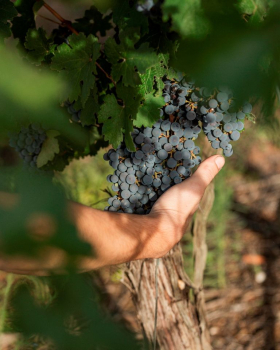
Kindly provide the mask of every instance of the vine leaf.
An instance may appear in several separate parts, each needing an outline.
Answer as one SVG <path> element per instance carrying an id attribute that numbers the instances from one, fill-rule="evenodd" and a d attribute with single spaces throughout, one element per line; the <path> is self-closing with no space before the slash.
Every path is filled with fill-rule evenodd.
<path id="1" fill-rule="evenodd" d="M 141 36 L 148 32 L 149 28 L 148 17 L 139 12 L 135 9 L 135 6 L 131 6 L 129 2 L 128 1 L 116 0 L 118 1 L 114 1 L 113 18 L 113 22 L 121 28 L 126 29 L 130 28 L 130 30 L 135 27 L 137 23 L 137 29 L 140 28 L 141 34 Z"/>
<path id="2" fill-rule="evenodd" d="M 121 44 L 117 44 L 113 38 L 108 39 L 105 45 L 105 53 L 109 61 L 112 65 L 112 75 L 115 81 L 119 81 L 122 77 L 123 84 L 126 86 L 132 86 L 134 87 L 141 84 L 141 80 L 138 72 L 143 74 L 145 73 L 147 69 L 155 65 L 158 61 L 156 53 L 149 47 L 148 43 L 142 44 L 139 49 L 135 49 L 134 45 L 138 38 L 138 35 L 133 31 L 136 37 L 126 37 L 126 40 L 124 40 L 124 35 L 121 36 Z M 135 68 L 139 71 L 137 72 Z"/>
<path id="3" fill-rule="evenodd" d="M 15 17 L 12 22 L 12 31 L 15 38 L 19 38 L 19 39 L 22 44 L 25 42 L 25 38 L 29 28 L 34 28 L 36 27 L 35 22 L 34 6 L 37 2 L 37 0 L 18 0 L 15 2 L 15 6 L 20 16 Z"/>
<path id="4" fill-rule="evenodd" d="M 105 136 L 105 140 L 107 140 L 116 148 L 120 145 L 123 140 L 123 132 L 125 135 L 125 141 L 127 148 L 133 151 L 135 148 L 131 137 L 131 133 L 133 130 L 133 124 L 128 110 L 126 110 L 125 106 L 120 106 L 116 100 L 115 96 L 111 95 L 107 95 L 101 108 L 98 119 L 100 123 L 103 123 L 103 127 L 102 132 Z"/>
<path id="5" fill-rule="evenodd" d="M 39 30 L 33 29 L 29 29 L 26 36 L 26 41 L 24 44 L 25 48 L 29 50 L 27 53 L 27 58 L 33 63 L 39 66 L 44 59 L 47 54 L 49 54 L 50 50 L 50 44 L 46 36 L 46 32 L 41 28 L 37 29 Z"/>
<path id="6" fill-rule="evenodd" d="M 144 101 L 142 105 L 139 109 L 137 114 L 137 118 L 134 122 L 135 127 L 151 127 L 156 121 L 160 119 L 160 114 L 159 109 L 163 107 L 164 105 L 164 98 L 161 96 L 155 96 L 151 93 L 147 95 L 146 95 Z"/>
<path id="7" fill-rule="evenodd" d="M 8 21 L 13 19 L 17 14 L 17 10 L 15 8 L 13 4 L 10 0 L 0 0 L 0 36 L 4 37 L 8 37 L 11 35 L 10 24 Z"/>
<path id="8" fill-rule="evenodd" d="M 42 146 L 42 150 L 38 156 L 37 163 L 37 167 L 40 168 L 47 164 L 48 162 L 53 160 L 55 156 L 55 154 L 58 154 L 60 150 L 59 145 L 59 141 L 55 138 L 61 134 L 58 131 L 54 130 L 49 130 L 45 133 L 47 134 L 47 138 L 44 142 Z"/>
<path id="9" fill-rule="evenodd" d="M 157 64 L 147 70 L 145 73 L 140 75 L 141 77 L 142 82 L 141 89 L 141 93 L 144 95 L 151 93 L 154 91 L 154 87 L 155 81 L 157 85 L 156 87 L 157 91 L 156 92 L 157 95 L 161 95 L 164 84 L 161 77 L 168 76 L 168 67 L 169 55 L 167 54 L 159 54 L 158 56 L 158 60 Z"/>
<path id="10" fill-rule="evenodd" d="M 257 22 L 262 21 L 267 14 L 270 9 L 275 5 L 275 0 L 238 0 L 238 6 L 241 12 L 245 14 L 250 15 L 250 21 L 254 22 L 256 21 Z"/>
<path id="11" fill-rule="evenodd" d="M 100 106 L 98 102 L 98 92 L 96 86 L 93 86 L 95 87 L 91 90 L 90 95 L 83 109 L 80 101 L 77 101 L 74 106 L 76 110 L 81 110 L 80 121 L 81 119 L 82 126 L 88 126 L 92 125 L 96 123 L 96 115 L 99 111 L 100 110 Z"/>
<path id="12" fill-rule="evenodd" d="M 136 88 L 126 87 L 121 84 L 117 84 L 117 95 L 123 102 L 125 106 L 125 111 L 127 116 L 128 116 L 132 119 L 136 119 L 138 110 L 142 99 L 143 99 L 143 95 L 141 93 L 139 88 Z"/>
<path id="13" fill-rule="evenodd" d="M 107 15 L 103 16 L 95 6 L 91 6 L 90 9 L 85 11 L 85 14 L 83 18 L 77 19 L 73 25 L 73 27 L 79 32 L 83 31 L 82 32 L 86 35 L 88 35 L 92 34 L 96 35 L 97 32 L 100 32 L 101 37 L 106 35 L 106 31 L 111 29 L 112 27 L 112 23 L 111 25 L 110 21 L 112 17 L 112 14 Z"/>
<path id="14" fill-rule="evenodd" d="M 200 37 L 205 35 L 207 31 L 208 27 L 207 21 L 203 15 L 202 9 L 201 0 L 186 1 L 182 2 L 181 0 L 165 0 L 162 7 L 163 13 L 163 18 L 166 22 L 170 17 L 172 20 L 172 28 L 184 36 L 196 37 Z"/>
<path id="15" fill-rule="evenodd" d="M 78 35 L 73 34 L 68 38 L 69 44 L 64 43 L 59 46 L 53 57 L 51 67 L 54 70 L 59 71 L 62 76 L 66 81 L 69 88 L 67 95 L 63 97 L 64 100 L 68 98 L 72 102 L 80 97 L 83 108 L 90 94 L 90 90 L 94 87 L 95 83 L 96 66 L 95 62 L 100 57 L 100 45 L 97 38 L 92 35 L 86 37 L 82 32 Z"/>

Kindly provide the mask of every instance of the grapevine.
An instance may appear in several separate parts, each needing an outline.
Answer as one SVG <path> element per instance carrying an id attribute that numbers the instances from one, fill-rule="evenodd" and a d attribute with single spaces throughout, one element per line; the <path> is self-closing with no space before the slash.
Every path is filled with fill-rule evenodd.
<path id="1" fill-rule="evenodd" d="M 267 124 L 279 101 L 279 64 L 280 8 L 275 0 L 258 0 L 253 7 L 251 1 L 224 2 L 165 0 L 127 0 L 97 1 L 78 18 L 69 20 L 66 15 L 69 4 L 35 0 L 21 1 L 0 0 L 0 79 L 1 129 L 2 145 L 9 143 L 23 169 L 11 169 L 18 175 L 1 182 L 12 191 L 23 191 L 22 205 L 8 211 L 1 211 L 1 240 L 17 248 L 28 249 L 32 243 L 21 234 L 29 229 L 34 210 L 43 213 L 57 233 L 49 243 L 62 248 L 64 241 L 74 260 L 77 243 L 75 226 L 65 217 L 67 199 L 54 185 L 62 171 L 74 160 L 95 156 L 101 151 L 104 156 L 104 170 L 107 161 L 111 167 L 108 177 L 109 189 L 103 183 L 96 190 L 107 194 L 98 203 L 108 202 L 102 215 L 124 221 L 140 218 L 128 214 L 144 215 L 139 219 L 145 221 L 158 199 L 174 186 L 179 190 L 189 183 L 198 166 L 203 170 L 204 146 L 208 142 L 212 153 L 232 158 L 232 164 L 238 159 L 237 142 L 251 126 L 250 121 L 254 121 L 253 107 L 264 115 L 263 124 Z M 209 340 L 204 321 L 202 277 L 204 262 L 200 265 L 200 283 L 185 278 L 180 248 L 178 244 L 169 255 L 155 264 L 155 272 L 151 261 L 141 261 L 140 273 L 135 260 L 131 264 L 129 283 L 135 290 L 135 301 L 140 302 L 142 282 L 149 282 L 156 290 L 149 290 L 151 301 L 158 300 L 159 320 L 162 304 L 160 298 L 165 298 L 170 324 L 157 333 L 153 326 L 144 324 L 158 319 L 150 304 L 146 314 L 140 311 L 138 315 L 149 315 L 141 322 L 149 340 L 160 345 L 175 331 L 190 336 L 184 343 L 203 344 L 203 338 Z M 133 340 L 127 344 L 121 335 L 112 340 L 107 334 L 91 341 L 96 325 L 103 327 L 100 316 L 86 304 L 79 310 L 90 310 L 95 319 L 83 342 L 69 334 L 58 332 L 54 314 L 43 314 L 51 331 L 47 333 L 68 349 L 138 349 Z M 70 297 L 72 305 L 78 310 L 78 299 L 73 303 L 72 295 L 79 297 L 77 289 Z M 163 297 L 162 282 L 164 278 L 169 283 Z M 43 324 L 38 322 L 38 332 L 46 334 Z M 175 307 L 184 316 L 184 320 L 178 321 Z M 183 348 L 182 343 L 162 348 Z M 57 27 L 51 31 L 46 21 L 50 21 Z M 79 255 L 92 251 L 83 246 Z M 200 244 L 205 254 L 205 234 Z M 26 334 L 33 333 L 23 323 Z"/>

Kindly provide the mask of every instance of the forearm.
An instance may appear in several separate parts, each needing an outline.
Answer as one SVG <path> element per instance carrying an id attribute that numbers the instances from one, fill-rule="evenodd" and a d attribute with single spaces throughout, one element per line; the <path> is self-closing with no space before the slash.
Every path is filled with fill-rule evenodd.
<path id="1" fill-rule="evenodd" d="M 147 215 L 142 216 L 138 215 L 118 213 L 97 210 L 81 205 L 77 203 L 71 202 L 69 208 L 73 222 L 77 228 L 80 238 L 90 244 L 94 256 L 90 258 L 81 258 L 79 265 L 81 269 L 90 270 L 104 266 L 117 264 L 148 257 L 149 253 L 149 244 L 154 236 L 157 225 L 157 220 L 151 216 Z"/>
<path id="2" fill-rule="evenodd" d="M 149 257 L 153 255 L 152 248 L 155 244 L 151 241 L 155 236 L 155 230 L 157 227 L 156 219 L 151 216 L 144 216 L 107 212 L 97 210 L 72 202 L 68 202 L 68 208 L 69 218 L 76 227 L 78 237 L 89 244 L 92 252 L 91 256 L 80 256 L 76 261 L 76 267 L 78 271 L 83 272 L 109 265 L 113 265 L 133 260 Z M 40 251 L 38 257 L 34 258 L 26 256 L 5 256 L 1 253 L 0 264 L 0 269 L 19 274 L 47 275 L 52 272 L 65 274 L 68 261 L 67 254 L 61 249 L 51 246 L 47 246 Z"/>

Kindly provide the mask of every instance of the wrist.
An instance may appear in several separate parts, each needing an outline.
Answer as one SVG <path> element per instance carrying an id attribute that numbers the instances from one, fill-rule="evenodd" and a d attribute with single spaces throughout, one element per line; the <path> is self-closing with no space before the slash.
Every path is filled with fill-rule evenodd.
<path id="1" fill-rule="evenodd" d="M 141 234 L 141 243 L 140 243 L 143 248 L 139 259 L 154 259 L 162 257 L 168 253 L 177 242 L 174 242 L 173 230 L 163 214 L 155 212 L 151 212 L 151 213 L 145 216 L 145 227 Z"/>

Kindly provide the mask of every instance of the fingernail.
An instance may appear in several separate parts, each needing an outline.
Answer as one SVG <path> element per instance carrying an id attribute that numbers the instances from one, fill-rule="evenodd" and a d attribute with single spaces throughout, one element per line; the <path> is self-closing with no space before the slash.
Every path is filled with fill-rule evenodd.
<path id="1" fill-rule="evenodd" d="M 219 170 L 221 170 L 225 163 L 225 158 L 221 156 L 218 156 L 215 160 L 217 166 Z"/>

